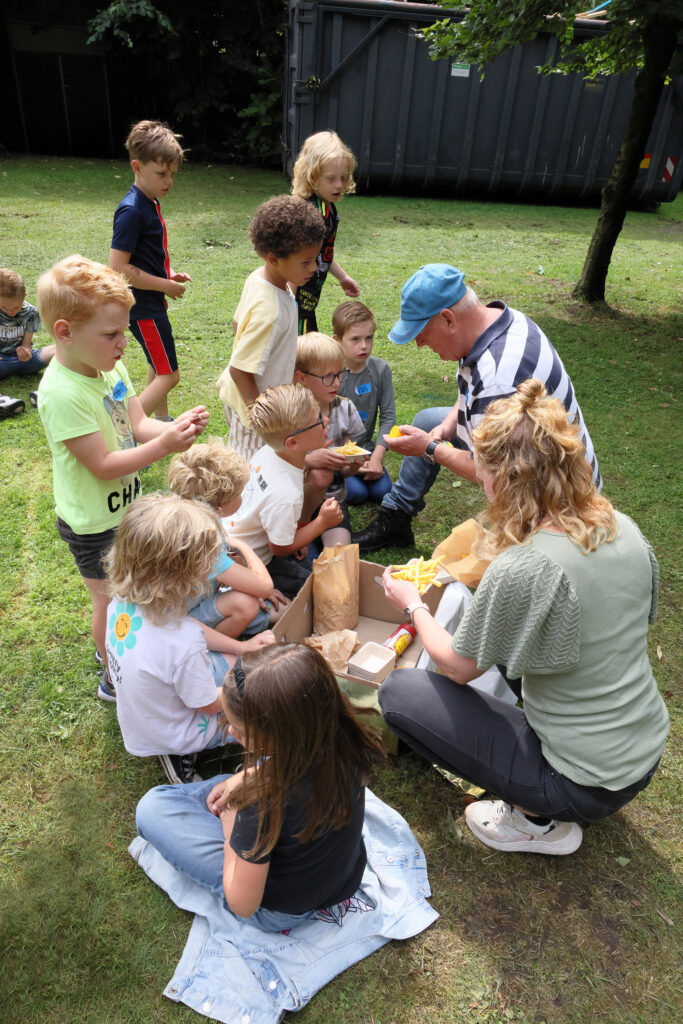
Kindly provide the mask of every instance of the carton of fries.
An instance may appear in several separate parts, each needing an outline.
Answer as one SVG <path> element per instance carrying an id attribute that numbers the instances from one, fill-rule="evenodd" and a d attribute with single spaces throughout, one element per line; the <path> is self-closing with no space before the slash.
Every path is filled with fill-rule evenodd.
<path id="1" fill-rule="evenodd" d="M 452 578 L 461 582 L 470 587 L 476 587 L 480 581 L 491 560 L 475 556 L 471 552 L 471 548 L 477 536 L 477 525 L 475 519 L 469 519 L 454 528 L 449 536 L 434 549 L 432 557 L 440 559 L 442 568 L 447 571 Z"/>
<path id="2" fill-rule="evenodd" d="M 348 459 L 360 459 L 371 454 L 369 451 L 357 445 L 354 441 L 348 440 L 343 446 L 336 446 L 333 450 L 342 455 Z"/>

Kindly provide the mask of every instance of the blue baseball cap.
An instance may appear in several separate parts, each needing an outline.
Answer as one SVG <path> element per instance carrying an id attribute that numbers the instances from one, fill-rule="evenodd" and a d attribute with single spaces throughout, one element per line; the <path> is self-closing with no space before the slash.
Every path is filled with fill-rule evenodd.
<path id="1" fill-rule="evenodd" d="M 441 310 L 454 306 L 465 295 L 466 289 L 463 273 L 450 265 L 444 264 L 428 264 L 420 267 L 418 271 L 410 277 L 403 287 L 401 294 L 400 318 L 390 331 L 388 336 L 391 341 L 397 344 L 404 344 L 414 339 L 422 330 L 433 316 L 437 315 Z"/>

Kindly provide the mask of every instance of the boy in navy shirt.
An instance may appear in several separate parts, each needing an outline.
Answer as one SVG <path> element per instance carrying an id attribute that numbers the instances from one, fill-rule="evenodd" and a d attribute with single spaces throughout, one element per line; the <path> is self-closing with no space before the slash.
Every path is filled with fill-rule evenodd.
<path id="1" fill-rule="evenodd" d="M 135 181 L 115 212 L 110 265 L 130 281 L 136 302 L 130 312 L 129 329 L 142 347 L 149 364 L 147 386 L 138 397 L 146 415 L 155 414 L 158 419 L 169 420 L 167 398 L 180 379 L 171 325 L 168 318 L 166 296 L 176 300 L 182 296 L 191 277 L 187 274 L 174 272 L 170 265 L 165 224 L 162 217 L 159 197 L 165 197 L 172 186 L 175 174 L 182 163 L 184 154 L 177 134 L 160 122 L 146 120 L 133 125 L 126 142 Z"/>

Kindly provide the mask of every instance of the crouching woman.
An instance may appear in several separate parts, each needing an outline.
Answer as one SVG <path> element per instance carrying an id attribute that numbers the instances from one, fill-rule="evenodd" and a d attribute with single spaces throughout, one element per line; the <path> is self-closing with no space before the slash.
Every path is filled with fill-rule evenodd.
<path id="1" fill-rule="evenodd" d="M 392 730 L 419 754 L 503 798 L 472 803 L 465 810 L 468 827 L 485 844 L 497 850 L 568 854 L 580 847 L 584 825 L 614 813 L 648 785 L 659 763 L 668 731 L 668 717 L 647 656 L 647 628 L 656 615 L 658 568 L 654 553 L 634 522 L 619 512 L 594 487 L 576 426 L 569 423 L 562 403 L 547 396 L 543 383 L 533 378 L 521 384 L 514 395 L 494 402 L 473 435 L 475 465 L 489 501 L 486 530 L 478 543 L 478 552 L 495 556 L 453 637 L 435 622 L 413 585 L 384 573 L 385 594 L 395 607 L 409 610 L 424 646 L 443 674 L 405 669 L 391 673 L 378 694 L 384 717 Z M 509 677 L 521 676 L 522 710 L 465 685 L 494 664 L 505 665 Z"/>

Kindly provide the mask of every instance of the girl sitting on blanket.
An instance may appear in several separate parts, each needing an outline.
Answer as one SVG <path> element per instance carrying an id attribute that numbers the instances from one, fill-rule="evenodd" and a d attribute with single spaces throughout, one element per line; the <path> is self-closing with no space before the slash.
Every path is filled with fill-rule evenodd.
<path id="1" fill-rule="evenodd" d="M 212 891 L 223 894 L 230 910 L 269 931 L 284 931 L 317 911 L 349 899 L 359 887 L 367 861 L 362 835 L 365 787 L 372 767 L 385 753 L 380 738 L 361 724 L 322 655 L 305 645 L 289 644 L 261 648 L 238 659 L 223 683 L 222 701 L 230 735 L 246 748 L 245 769 L 233 775 L 181 786 L 162 785 L 148 792 L 137 807 L 137 830 L 169 863 Z"/>

